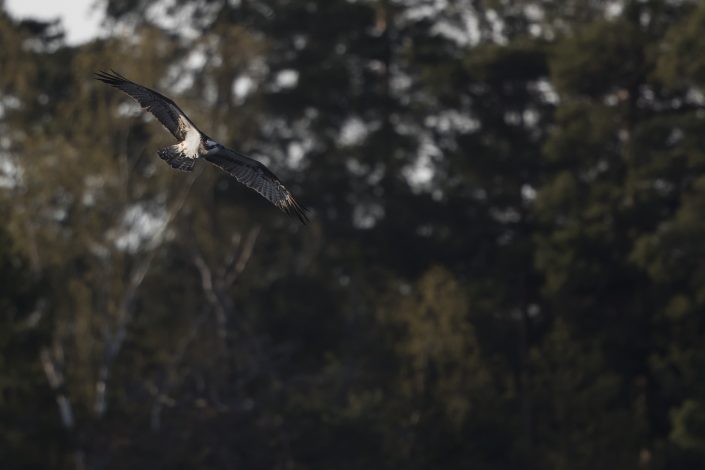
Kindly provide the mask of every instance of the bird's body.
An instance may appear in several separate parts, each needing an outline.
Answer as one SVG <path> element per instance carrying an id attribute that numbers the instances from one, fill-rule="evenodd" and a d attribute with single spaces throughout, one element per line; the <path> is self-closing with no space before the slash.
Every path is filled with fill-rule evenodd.
<path id="1" fill-rule="evenodd" d="M 276 176 L 261 163 L 236 151 L 229 149 L 215 141 L 200 130 L 173 101 L 160 93 L 131 81 L 116 72 L 109 73 L 101 72 L 95 74 L 97 79 L 123 91 L 134 99 L 145 109 L 154 115 L 177 139 L 178 143 L 158 150 L 159 157 L 177 170 L 192 171 L 198 158 L 203 158 L 221 169 L 249 188 L 257 192 L 286 213 L 295 214 L 303 223 L 307 223 L 306 209 L 299 204 Z"/>

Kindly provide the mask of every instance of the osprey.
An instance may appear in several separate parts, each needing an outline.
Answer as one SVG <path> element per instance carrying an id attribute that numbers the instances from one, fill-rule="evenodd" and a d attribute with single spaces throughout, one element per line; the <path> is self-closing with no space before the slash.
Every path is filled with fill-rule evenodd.
<path id="1" fill-rule="evenodd" d="M 198 158 L 204 158 L 224 171 L 249 188 L 257 192 L 287 214 L 295 214 L 305 225 L 308 221 L 307 209 L 299 204 L 276 176 L 261 163 L 233 150 L 227 148 L 215 141 L 199 130 L 180 108 L 170 99 L 160 93 L 131 81 L 113 70 L 112 73 L 102 72 L 95 73 L 95 78 L 124 92 L 134 99 L 145 109 L 151 113 L 178 139 L 179 143 L 159 149 L 157 154 L 173 168 L 184 171 L 192 171 Z"/>

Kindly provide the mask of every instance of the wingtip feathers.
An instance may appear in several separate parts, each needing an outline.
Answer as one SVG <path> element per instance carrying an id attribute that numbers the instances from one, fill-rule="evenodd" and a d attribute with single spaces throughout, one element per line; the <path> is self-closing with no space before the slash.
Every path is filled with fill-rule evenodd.
<path id="1" fill-rule="evenodd" d="M 112 69 L 108 72 L 101 70 L 93 73 L 94 80 L 95 79 L 112 86 L 116 86 L 122 83 L 130 81 L 121 74 Z"/>
<path id="2" fill-rule="evenodd" d="M 280 207 L 283 211 L 289 215 L 295 215 L 300 221 L 304 225 L 308 224 L 310 221 L 306 214 L 309 210 L 305 207 L 299 204 L 294 197 L 289 194 L 283 202 Z"/>

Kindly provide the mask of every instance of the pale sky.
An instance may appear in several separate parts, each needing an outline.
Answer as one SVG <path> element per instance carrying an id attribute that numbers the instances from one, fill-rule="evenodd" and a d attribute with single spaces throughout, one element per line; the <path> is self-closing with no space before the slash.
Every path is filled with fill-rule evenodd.
<path id="1" fill-rule="evenodd" d="M 5 0 L 6 10 L 15 18 L 33 17 L 46 20 L 60 18 L 65 31 L 67 43 L 73 45 L 86 41 L 96 36 L 99 32 L 100 14 L 93 9 L 97 0 L 57 0 L 53 1 L 41 0 Z"/>

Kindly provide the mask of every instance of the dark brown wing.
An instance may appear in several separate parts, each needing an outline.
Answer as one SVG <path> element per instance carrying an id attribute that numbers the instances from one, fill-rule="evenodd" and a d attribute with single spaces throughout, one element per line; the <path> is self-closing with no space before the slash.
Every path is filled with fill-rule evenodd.
<path id="1" fill-rule="evenodd" d="M 186 115 L 172 100 L 153 90 L 133 82 L 127 79 L 118 73 L 113 71 L 110 73 L 101 71 L 94 74 L 96 79 L 114 87 L 126 93 L 134 99 L 145 109 L 154 115 L 164 126 L 168 130 L 180 141 L 184 140 L 186 134 L 190 129 L 194 129 L 198 130 Z"/>
<path id="2" fill-rule="evenodd" d="M 296 215 L 304 225 L 310 220 L 306 215 L 307 209 L 299 204 L 276 176 L 262 164 L 246 156 L 225 148 L 221 148 L 213 153 L 209 152 L 204 158 L 234 177 L 240 183 L 257 192 L 276 206 L 286 213 Z"/>

